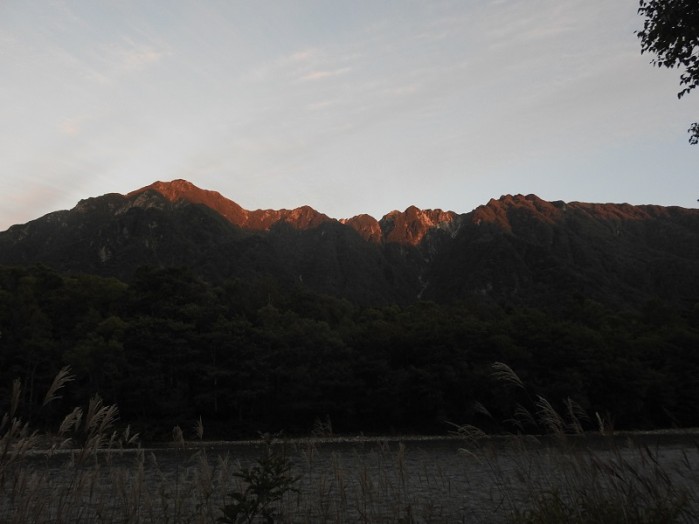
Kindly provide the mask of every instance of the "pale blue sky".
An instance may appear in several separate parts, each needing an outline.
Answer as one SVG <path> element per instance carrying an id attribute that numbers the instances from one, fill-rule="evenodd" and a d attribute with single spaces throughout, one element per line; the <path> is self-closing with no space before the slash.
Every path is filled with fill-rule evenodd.
<path id="1" fill-rule="evenodd" d="M 50 1 L 0 0 L 0 190 L 4 196 L 0 216 L 0 231 L 55 210 L 72 208 L 79 199 L 111 192 L 125 193 L 158 180 L 185 178 L 203 188 L 216 190 L 248 209 L 294 207 L 307 204 L 337 219 L 365 212 L 377 216 L 412 205 L 465 212 L 503 194 L 534 193 L 547 200 L 647 203 L 696 207 L 698 195 L 699 148 L 687 144 L 689 124 L 699 118 L 699 92 L 677 101 L 679 71 L 652 68 L 633 31 L 642 25 L 635 0 L 606 0 L 242 1 L 128 1 Z"/>

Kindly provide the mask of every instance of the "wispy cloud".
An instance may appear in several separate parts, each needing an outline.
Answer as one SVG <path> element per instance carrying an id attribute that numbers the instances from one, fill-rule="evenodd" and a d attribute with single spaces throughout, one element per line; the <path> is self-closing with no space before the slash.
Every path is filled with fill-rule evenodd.
<path id="1" fill-rule="evenodd" d="M 162 59 L 167 53 L 145 46 L 147 47 L 136 47 L 123 51 L 121 60 L 120 69 L 127 71 L 137 71 L 142 70 L 152 64 L 154 64 Z"/>
<path id="2" fill-rule="evenodd" d="M 313 59 L 318 54 L 316 50 L 310 49 L 306 49 L 304 50 L 296 51 L 289 56 L 288 59 L 293 62 L 305 62 Z"/>
<path id="3" fill-rule="evenodd" d="M 395 85 L 385 89 L 385 93 L 392 96 L 398 96 L 413 95 L 418 92 L 419 86 L 415 83 L 411 83 L 409 84 Z"/>
<path id="4" fill-rule="evenodd" d="M 336 98 L 331 100 L 323 100 L 311 103 L 306 106 L 310 111 L 316 111 L 330 108 L 336 106 L 340 103 Z"/>
<path id="5" fill-rule="evenodd" d="M 302 81 L 313 81 L 345 75 L 351 71 L 351 67 L 345 67 L 336 69 L 316 70 L 307 73 L 302 75 L 299 80 Z"/>
<path id="6" fill-rule="evenodd" d="M 127 75 L 141 72 L 156 64 L 171 53 L 167 49 L 159 48 L 149 43 L 137 42 L 130 38 L 124 38 L 117 42 L 101 45 L 91 50 L 89 54 L 89 61 L 95 64 L 88 75 L 90 79 L 99 83 L 112 83 Z"/>

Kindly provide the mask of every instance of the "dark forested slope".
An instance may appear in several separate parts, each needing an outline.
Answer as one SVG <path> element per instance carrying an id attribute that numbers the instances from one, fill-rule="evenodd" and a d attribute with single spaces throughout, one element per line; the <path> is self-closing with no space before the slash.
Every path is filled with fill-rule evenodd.
<path id="1" fill-rule="evenodd" d="M 643 305 L 638 312 L 620 311 L 583 298 L 553 312 L 540 309 L 422 302 L 407 306 L 362 306 L 295 287 L 283 289 L 270 281 L 248 282 L 230 279 L 214 286 L 183 269 L 142 269 L 129 285 L 112 278 L 60 275 L 44 267 L 0 269 L 0 403 L 10 402 L 9 388 L 14 377 L 22 380 L 21 412 L 32 414 L 33 423 L 56 428 L 61 415 L 99 393 L 106 402 L 119 404 L 122 420 L 151 437 L 168 437 L 174 425 L 190 429 L 201 416 L 209 438 L 249 436 L 259 431 L 311 432 L 318 421 L 330 421 L 337 433 L 448 432 L 448 422 L 472 424 L 498 430 L 542 432 L 546 429 L 523 421 L 521 429 L 508 423 L 518 404 L 534 413 L 539 394 L 550 400 L 554 408 L 565 414 L 567 398 L 579 404 L 591 418 L 582 421 L 586 429 L 597 429 L 595 413 L 617 429 L 697 426 L 699 418 L 699 307 L 681 310 L 656 300 Z M 63 399 L 48 413 L 40 404 L 57 369 L 69 364 L 77 379 L 62 392 Z M 528 386 L 526 392 L 491 379 L 491 362 L 507 362 Z"/>

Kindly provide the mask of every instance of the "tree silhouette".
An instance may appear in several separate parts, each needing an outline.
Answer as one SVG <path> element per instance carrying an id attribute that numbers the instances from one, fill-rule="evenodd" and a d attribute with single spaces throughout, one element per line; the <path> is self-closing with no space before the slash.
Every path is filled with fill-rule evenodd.
<path id="1" fill-rule="evenodd" d="M 641 41 L 641 53 L 648 52 L 654 53 L 657 57 L 650 62 L 659 67 L 676 68 L 685 68 L 680 77 L 680 85 L 682 89 L 677 93 L 680 99 L 699 85 L 699 3 L 695 0 L 640 0 L 638 13 L 645 17 L 643 30 L 636 32 Z M 690 137 L 689 142 L 695 145 L 699 142 L 699 123 L 695 122 L 689 128 Z"/>

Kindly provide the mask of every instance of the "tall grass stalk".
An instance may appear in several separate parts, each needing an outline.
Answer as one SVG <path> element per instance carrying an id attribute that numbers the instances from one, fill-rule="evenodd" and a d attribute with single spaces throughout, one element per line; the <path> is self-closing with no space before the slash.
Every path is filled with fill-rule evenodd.
<path id="1" fill-rule="evenodd" d="M 561 415 L 545 397 L 536 396 L 535 415 L 518 403 L 513 418 L 515 427 L 522 429 L 525 423 L 544 430 L 539 437 L 516 435 L 508 436 L 506 448 L 493 445 L 493 441 L 483 437 L 473 440 L 474 429 L 467 425 L 458 429 L 466 435 L 467 447 L 460 450 L 464 456 L 483 458 L 488 463 L 498 507 L 506 508 L 503 519 L 515 523 L 660 523 L 699 522 L 699 477 L 696 472 L 696 457 L 690 461 L 686 449 L 681 449 L 681 460 L 670 461 L 662 455 L 668 450 L 652 449 L 647 445 L 629 443 L 622 445 L 607 432 L 606 425 L 598 414 L 599 434 L 585 435 L 582 423 L 590 420 L 581 406 L 569 398 L 564 402 L 565 412 Z M 496 380 L 528 390 L 511 367 L 502 363 L 493 363 L 493 376 Z"/>
<path id="2" fill-rule="evenodd" d="M 643 523 L 699 522 L 699 474 L 699 448 L 657 448 L 581 433 L 584 413 L 570 400 L 561 414 L 551 404 L 538 397 L 533 409 L 514 414 L 525 424 L 549 429 L 543 436 L 489 436 L 474 426 L 454 426 L 453 439 L 431 446 L 417 442 L 368 442 L 332 447 L 311 441 L 283 443 L 295 489 L 274 500 L 274 522 L 384 523 L 510 522 L 514 523 L 585 522 Z M 86 407 L 73 408 L 62 420 L 55 435 L 39 435 L 20 417 L 20 382 L 13 383 L 6 411 L 0 420 L 0 522 L 12 524 L 31 522 L 74 523 L 215 523 L 224 516 L 222 508 L 231 503 L 231 493 L 245 493 L 248 480 L 241 472 L 250 471 L 260 456 L 251 445 L 244 451 L 214 450 L 201 441 L 204 429 L 201 419 L 195 423 L 196 442 L 188 442 L 179 428 L 174 429 L 172 447 L 150 451 L 139 448 L 138 438 L 129 427 L 118 428 L 118 410 L 95 396 Z M 71 375 L 63 370 L 45 398 L 55 400 Z M 500 367 L 509 383 L 521 387 L 506 368 Z"/>

